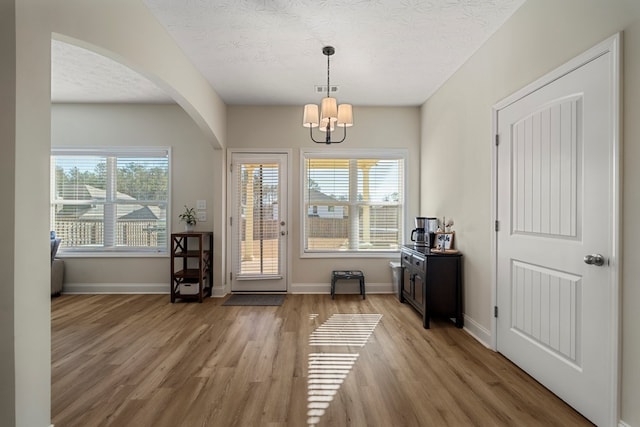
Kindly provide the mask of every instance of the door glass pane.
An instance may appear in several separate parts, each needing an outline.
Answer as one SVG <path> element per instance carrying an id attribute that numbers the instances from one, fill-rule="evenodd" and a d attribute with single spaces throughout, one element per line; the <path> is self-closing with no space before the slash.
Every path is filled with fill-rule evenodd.
<path id="1" fill-rule="evenodd" d="M 238 176 L 239 202 L 239 218 L 241 218 L 239 254 L 238 258 L 239 262 L 237 270 L 239 276 L 274 275 L 279 274 L 279 234 L 280 230 L 278 205 L 280 192 L 279 183 L 279 164 L 251 163 L 241 163 Z"/>

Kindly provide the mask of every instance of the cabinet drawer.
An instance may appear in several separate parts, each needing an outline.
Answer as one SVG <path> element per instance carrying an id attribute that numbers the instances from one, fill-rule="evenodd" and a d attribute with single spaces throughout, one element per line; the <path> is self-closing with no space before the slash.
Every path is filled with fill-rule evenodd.
<path id="1" fill-rule="evenodd" d="M 415 254 L 413 254 L 411 258 L 411 265 L 415 267 L 415 268 L 419 270 L 424 271 L 426 270 L 426 258 L 423 257 Z"/>
<path id="2" fill-rule="evenodd" d="M 401 253 L 401 263 L 403 267 L 407 267 L 411 265 L 412 265 L 412 256 L 409 252 L 402 250 Z"/>

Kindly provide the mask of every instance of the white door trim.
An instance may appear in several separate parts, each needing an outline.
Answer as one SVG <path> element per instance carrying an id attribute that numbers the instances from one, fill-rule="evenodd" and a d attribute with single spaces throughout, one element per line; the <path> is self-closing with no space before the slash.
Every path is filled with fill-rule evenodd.
<path id="1" fill-rule="evenodd" d="M 613 237 L 611 263 L 610 267 L 611 283 L 613 288 L 611 330 L 609 335 L 612 365 L 610 374 L 612 395 L 610 425 L 617 425 L 619 419 L 620 335 L 620 280 L 622 268 L 621 221 L 622 206 L 621 195 L 621 140 L 620 136 L 621 112 L 620 86 L 621 76 L 621 53 L 622 33 L 617 33 L 582 54 L 495 104 L 492 109 L 493 132 L 492 177 L 492 218 L 497 221 L 498 185 L 498 154 L 497 145 L 498 123 L 498 111 L 506 107 L 582 66 L 607 53 L 611 53 L 611 65 L 613 104 L 612 113 L 613 133 L 612 174 L 611 178 L 613 199 L 611 233 Z M 489 309 L 493 312 L 497 304 L 497 233 L 493 231 L 491 241 L 492 305 Z M 491 348 L 497 352 L 497 318 L 493 317 L 491 328 Z"/>
<path id="2" fill-rule="evenodd" d="M 230 173 L 231 169 L 232 155 L 236 153 L 276 154 L 287 154 L 287 166 L 288 180 L 282 184 L 287 186 L 287 200 L 286 220 L 288 232 L 285 238 L 285 244 L 288 248 L 285 261 L 286 263 L 286 285 L 287 293 L 290 292 L 290 287 L 292 274 L 291 251 L 291 241 L 292 195 L 291 182 L 293 182 L 291 177 L 292 169 L 292 149 L 288 149 L 232 148 L 227 148 L 226 171 L 225 176 Z M 226 260 L 226 272 L 225 283 L 229 283 L 227 287 L 229 292 L 231 291 L 231 282 L 229 275 L 233 270 L 232 262 L 233 258 L 231 253 L 227 253 Z M 225 230 L 230 227 L 229 212 L 232 212 L 231 205 L 231 191 L 226 191 L 226 217 L 224 223 Z M 231 249 L 233 236 L 231 232 L 226 232 L 226 247 Z M 230 186 L 230 180 L 226 179 L 226 186 Z"/>

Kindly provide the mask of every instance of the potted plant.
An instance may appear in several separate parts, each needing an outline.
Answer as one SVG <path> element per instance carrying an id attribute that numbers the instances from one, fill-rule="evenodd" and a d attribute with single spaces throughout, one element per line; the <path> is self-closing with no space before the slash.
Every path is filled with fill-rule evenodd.
<path id="1" fill-rule="evenodd" d="M 193 230 L 197 222 L 196 212 L 194 208 L 190 208 L 184 205 L 185 211 L 179 215 L 179 219 L 185 223 L 185 231 L 189 232 Z"/>

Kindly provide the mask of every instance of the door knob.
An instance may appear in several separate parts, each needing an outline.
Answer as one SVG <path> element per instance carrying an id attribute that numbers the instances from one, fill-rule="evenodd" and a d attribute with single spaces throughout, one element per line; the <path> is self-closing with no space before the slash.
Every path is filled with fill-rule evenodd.
<path id="1" fill-rule="evenodd" d="M 600 254 L 589 254 L 591 255 L 587 255 L 584 257 L 584 261 L 586 264 L 600 266 L 604 265 L 605 261 L 604 257 Z"/>

